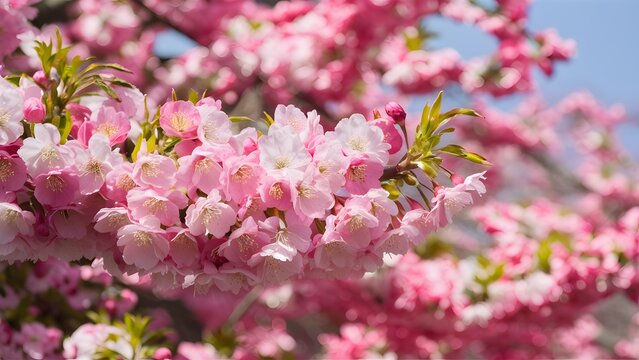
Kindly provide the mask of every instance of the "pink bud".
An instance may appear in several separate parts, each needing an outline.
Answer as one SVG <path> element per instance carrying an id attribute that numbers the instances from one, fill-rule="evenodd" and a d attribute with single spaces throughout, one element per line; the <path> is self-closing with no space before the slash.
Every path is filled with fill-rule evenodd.
<path id="1" fill-rule="evenodd" d="M 395 126 L 395 121 L 387 118 L 381 118 L 381 117 L 373 121 L 373 124 L 381 129 L 384 135 L 384 141 L 392 147 L 389 150 L 389 154 L 394 154 L 398 152 L 401 148 L 403 144 L 403 137 L 400 133 Z"/>
<path id="2" fill-rule="evenodd" d="M 33 74 L 33 80 L 38 83 L 42 85 L 43 85 L 47 84 L 48 80 L 48 79 L 44 71 L 43 70 L 39 70 Z"/>
<path id="3" fill-rule="evenodd" d="M 44 119 L 46 114 L 46 110 L 44 105 L 40 99 L 36 98 L 28 98 L 24 103 L 24 109 L 23 113 L 24 117 L 28 122 L 35 123 L 41 123 Z"/>
<path id="4" fill-rule="evenodd" d="M 395 102 L 390 102 L 386 104 L 385 109 L 387 115 L 391 117 L 397 123 L 401 125 L 405 121 L 406 117 L 406 113 L 403 107 L 399 104 Z"/>
<path id="5" fill-rule="evenodd" d="M 157 349 L 154 353 L 152 357 L 155 360 L 169 360 L 172 358 L 172 354 L 170 350 L 170 349 L 163 347 Z"/>
<path id="6" fill-rule="evenodd" d="M 450 178 L 453 184 L 454 185 L 458 185 L 464 183 L 464 178 L 461 177 L 461 176 L 454 174 L 450 176 Z"/>

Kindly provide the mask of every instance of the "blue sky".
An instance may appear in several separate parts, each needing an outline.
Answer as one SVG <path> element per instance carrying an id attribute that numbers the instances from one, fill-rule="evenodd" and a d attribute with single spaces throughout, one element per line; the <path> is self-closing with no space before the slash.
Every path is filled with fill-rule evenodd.
<path id="1" fill-rule="evenodd" d="M 637 158 L 639 157 L 639 0 L 535 0 L 531 8 L 529 28 L 533 31 L 554 27 L 562 37 L 577 40 L 577 54 L 571 61 L 558 65 L 552 78 L 548 78 L 539 71 L 534 73 L 540 91 L 548 103 L 553 104 L 574 91 L 585 90 L 590 92 L 601 102 L 608 105 L 619 103 L 624 105 L 631 123 L 620 128 L 618 134 L 623 146 Z M 457 49 L 465 59 L 490 53 L 496 48 L 496 41 L 472 28 L 458 25 L 449 21 L 436 19 L 426 24 L 440 35 L 433 43 L 433 47 L 448 46 Z M 496 106 L 509 109 L 520 100 L 522 96 L 513 96 L 495 102 Z"/>
<path id="2" fill-rule="evenodd" d="M 576 39 L 578 46 L 576 57 L 569 62 L 558 66 L 553 78 L 547 78 L 537 71 L 535 75 L 540 90 L 551 103 L 576 90 L 587 89 L 606 104 L 619 102 L 624 104 L 629 112 L 639 116 L 639 17 L 639 0 L 535 0 L 531 8 L 529 28 L 534 31 L 551 27 L 557 29 L 561 37 Z M 456 49 L 466 58 L 490 53 L 496 46 L 495 40 L 469 27 L 461 26 L 445 20 L 428 21 L 429 28 L 439 33 L 439 38 L 433 41 L 433 46 L 450 46 Z"/>

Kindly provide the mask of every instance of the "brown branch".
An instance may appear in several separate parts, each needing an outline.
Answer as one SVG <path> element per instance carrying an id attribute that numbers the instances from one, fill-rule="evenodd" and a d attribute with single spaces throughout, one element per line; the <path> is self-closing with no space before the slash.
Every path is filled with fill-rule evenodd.
<path id="1" fill-rule="evenodd" d="M 550 172 L 550 178 L 555 182 L 557 186 L 567 188 L 566 190 L 575 189 L 582 192 L 587 192 L 591 190 L 576 176 L 570 173 L 547 157 L 545 153 L 531 151 L 529 152 L 523 152 L 527 155 L 535 162 Z"/>

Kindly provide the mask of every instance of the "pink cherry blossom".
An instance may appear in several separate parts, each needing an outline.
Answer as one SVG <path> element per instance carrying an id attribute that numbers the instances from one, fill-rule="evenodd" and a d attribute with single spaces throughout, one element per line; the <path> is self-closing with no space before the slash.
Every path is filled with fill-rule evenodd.
<path id="1" fill-rule="evenodd" d="M 380 186 L 379 180 L 383 174 L 384 170 L 384 166 L 379 161 L 369 159 L 367 155 L 361 155 L 359 156 L 351 157 L 347 168 L 344 175 L 346 181 L 344 186 L 346 190 L 353 194 L 357 194 L 357 195 L 366 193 L 368 189 L 375 188 Z"/>
<path id="2" fill-rule="evenodd" d="M 93 134 L 101 134 L 107 137 L 111 146 L 119 144 L 125 141 L 131 129 L 131 125 L 126 113 L 119 111 L 112 107 L 101 107 L 97 112 L 93 114 L 91 121 L 84 123 L 84 126 L 90 127 Z"/>
<path id="3" fill-rule="evenodd" d="M 177 174 L 178 184 L 189 189 L 198 189 L 207 194 L 215 189 L 221 189 L 220 178 L 222 172 L 221 161 L 219 152 L 209 148 L 197 148 L 192 151 L 190 155 L 184 156 L 178 159 L 179 167 Z"/>
<path id="4" fill-rule="evenodd" d="M 25 163 L 18 157 L 14 155 L 13 156 L 4 151 L 0 151 L 0 191 L 16 191 L 22 188 L 27 179 L 27 169 Z"/>
<path id="5" fill-rule="evenodd" d="M 335 202 L 334 198 L 331 194 L 328 182 L 318 176 L 317 170 L 313 168 L 308 168 L 303 177 L 291 184 L 291 196 L 293 200 L 293 207 L 298 216 L 312 218 L 325 218 L 327 210 L 333 206 Z"/>
<path id="6" fill-rule="evenodd" d="M 232 135 L 229 117 L 217 107 L 208 105 L 198 106 L 199 115 L 201 119 L 197 129 L 197 137 L 202 143 L 214 145 L 217 144 L 223 144 L 228 142 Z"/>
<path id="7" fill-rule="evenodd" d="M 106 179 L 106 175 L 112 170 L 114 166 L 124 161 L 118 150 L 111 150 L 108 139 L 104 136 L 99 134 L 93 136 L 89 141 L 87 150 L 81 149 L 75 152 L 77 166 L 79 170 L 79 184 L 81 194 L 86 195 L 94 193 L 100 190 L 104 184 Z"/>
<path id="8" fill-rule="evenodd" d="M 97 231 L 101 233 L 116 233 L 120 228 L 124 226 L 132 223 L 127 209 L 122 207 L 116 208 L 104 208 L 99 210 L 96 214 L 94 220 L 95 223 L 94 228 Z"/>
<path id="9" fill-rule="evenodd" d="M 163 105 L 160 111 L 160 125 L 167 135 L 174 136 L 184 139 L 191 139 L 197 137 L 197 132 L 200 122 L 200 114 L 194 105 L 188 101 L 175 101 L 173 102 L 169 102 Z"/>
<path id="10" fill-rule="evenodd" d="M 57 170 L 66 167 L 71 159 L 69 157 L 70 153 L 66 148 L 59 145 L 60 141 L 60 134 L 57 128 L 51 124 L 36 124 L 34 128 L 34 137 L 25 139 L 23 145 L 18 151 L 18 153 L 27 166 L 28 171 L 30 176 L 35 177 L 53 170 Z"/>
<path id="11" fill-rule="evenodd" d="M 239 201 L 247 194 L 253 194 L 256 190 L 256 186 L 259 182 L 264 172 L 263 168 L 258 163 L 258 155 L 254 152 L 247 156 L 235 156 L 224 160 L 223 165 L 223 171 L 220 179 L 226 197 L 234 201 Z"/>
<path id="12" fill-rule="evenodd" d="M 41 174 L 34 179 L 35 191 L 34 193 L 35 197 L 40 203 L 54 207 L 58 207 L 72 204 L 80 194 L 79 191 L 79 180 L 75 173 L 68 170 L 54 170 L 47 173 Z"/>
<path id="13" fill-rule="evenodd" d="M 16 87 L 3 78 L 0 78 L 0 145 L 7 145 L 13 142 L 23 134 L 23 128 L 21 122 L 23 114 L 22 94 Z M 0 8 L 0 16 L 4 10 Z M 0 54 L 2 48 L 0 46 Z"/>
<path id="14" fill-rule="evenodd" d="M 369 158 L 378 160 L 382 163 L 386 163 L 389 157 L 388 152 L 391 146 L 384 142 L 384 135 L 381 129 L 366 121 L 363 115 L 356 114 L 339 122 L 334 132 L 328 132 L 326 135 L 327 142 L 337 141 L 344 154 L 348 156 L 361 155 L 359 154 L 367 155 Z"/>
<path id="15" fill-rule="evenodd" d="M 276 178 L 299 179 L 304 173 L 311 161 L 311 156 L 306 150 L 303 144 L 297 135 L 287 127 L 278 128 L 276 127 L 271 127 L 267 136 L 261 137 L 259 142 L 260 152 L 260 164 L 266 171 L 269 176 Z"/>
<path id="16" fill-rule="evenodd" d="M 244 263 L 250 259 L 255 254 L 261 251 L 262 247 L 270 243 L 271 237 L 262 229 L 258 229 L 258 225 L 253 218 L 249 217 L 243 221 L 241 226 L 230 234 L 227 241 L 220 246 L 219 251 L 224 257 L 231 261 L 239 263 Z"/>
<path id="17" fill-rule="evenodd" d="M 128 192 L 127 199 L 127 204 L 131 212 L 131 216 L 136 220 L 140 220 L 146 217 L 151 216 L 157 218 L 163 226 L 172 226 L 180 223 L 179 210 L 187 207 L 188 201 L 185 195 L 179 191 L 175 190 L 171 190 L 160 193 L 151 189 L 146 190 L 134 189 Z"/>
<path id="18" fill-rule="evenodd" d="M 153 187 L 161 189 L 167 189 L 174 185 L 176 181 L 177 168 L 175 163 L 172 159 L 165 156 L 153 154 L 149 154 L 142 157 L 135 162 L 132 174 L 132 178 L 139 186 L 148 187 Z"/>
<path id="19" fill-rule="evenodd" d="M 117 234 L 118 238 L 117 245 L 122 248 L 123 259 L 126 263 L 137 267 L 144 270 L 150 270 L 168 255 L 170 248 L 169 243 L 164 232 L 160 227 L 159 220 L 152 218 L 146 218 L 139 224 L 132 224 L 121 227 Z"/>
<path id="20" fill-rule="evenodd" d="M 236 214 L 230 206 L 220 201 L 221 197 L 218 191 L 213 191 L 205 198 L 199 198 L 196 203 L 189 206 L 186 213 L 186 225 L 192 234 L 196 236 L 206 234 L 210 234 L 217 238 L 221 238 L 229 231 L 231 227 L 236 221 Z"/>
<path id="21" fill-rule="evenodd" d="M 0 232 L 3 234 L 2 239 L 2 244 L 6 244 L 12 241 L 16 236 L 21 235 L 29 236 L 33 234 L 33 225 L 35 222 L 35 218 L 33 214 L 27 211 L 23 211 L 21 208 L 14 204 L 1 202 L 0 205 Z"/>

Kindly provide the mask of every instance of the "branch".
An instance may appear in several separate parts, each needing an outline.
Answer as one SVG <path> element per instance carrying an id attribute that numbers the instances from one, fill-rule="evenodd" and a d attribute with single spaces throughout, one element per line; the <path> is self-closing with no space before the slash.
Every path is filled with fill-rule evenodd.
<path id="1" fill-rule="evenodd" d="M 196 38 L 176 25 L 170 20 L 158 14 L 152 9 L 147 6 L 143 0 L 129 0 L 133 3 L 145 10 L 151 17 L 155 22 L 162 24 L 175 30 L 186 36 L 195 42 L 204 47 L 208 47 L 208 44 L 196 39 Z"/>
<path id="2" fill-rule="evenodd" d="M 576 189 L 579 191 L 586 192 L 590 191 L 589 189 L 582 181 L 572 174 L 568 172 L 554 162 L 542 153 L 533 151 L 529 152 L 523 152 L 544 168 L 548 170 L 551 175 L 551 179 L 554 179 L 558 186 L 563 186 L 569 189 Z"/>

